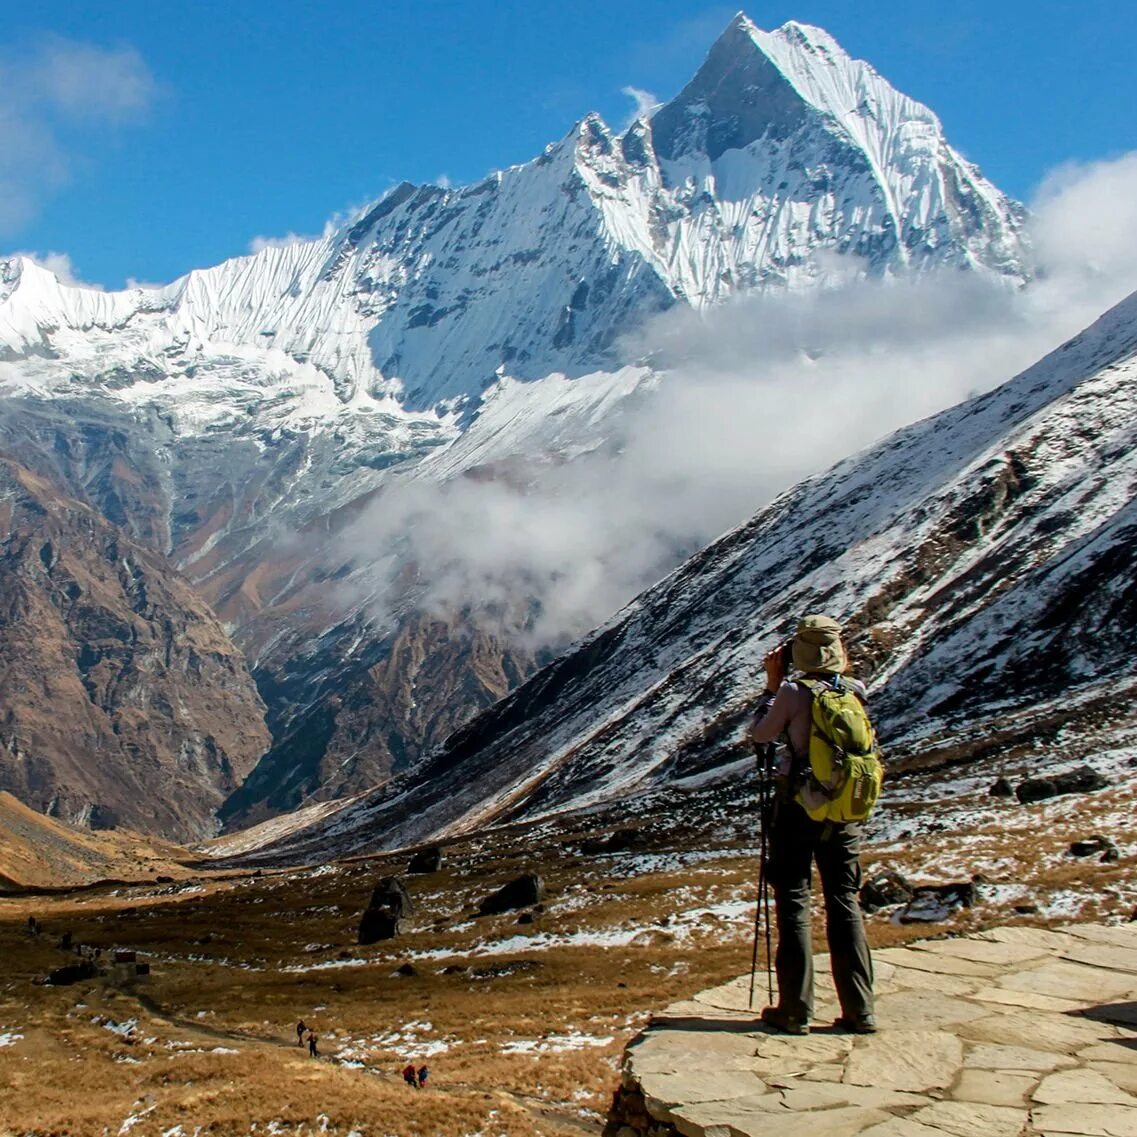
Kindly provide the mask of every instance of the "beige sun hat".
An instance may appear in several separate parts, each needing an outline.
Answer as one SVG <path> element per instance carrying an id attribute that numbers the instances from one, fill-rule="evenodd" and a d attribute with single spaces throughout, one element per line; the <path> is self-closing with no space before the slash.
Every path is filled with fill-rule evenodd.
<path id="1" fill-rule="evenodd" d="M 836 621 L 824 615 L 806 615 L 798 624 L 792 646 L 792 659 L 794 668 L 801 672 L 817 672 L 840 674 L 846 670 L 847 658 L 841 639 L 841 627 Z"/>

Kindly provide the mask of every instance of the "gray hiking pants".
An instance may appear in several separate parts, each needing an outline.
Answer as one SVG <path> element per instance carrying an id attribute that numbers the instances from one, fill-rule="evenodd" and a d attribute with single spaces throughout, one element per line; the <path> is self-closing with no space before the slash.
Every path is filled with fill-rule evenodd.
<path id="1" fill-rule="evenodd" d="M 778 804 L 769 840 L 769 878 L 775 897 L 778 942 L 775 957 L 780 1009 L 807 1022 L 813 1016 L 814 988 L 810 919 L 812 864 L 816 859 L 826 907 L 826 929 L 832 972 L 843 1016 L 854 1019 L 873 1015 L 873 973 L 858 896 L 861 880 L 859 857 L 860 826 L 855 824 L 829 824 L 813 821 L 795 801 Z"/>

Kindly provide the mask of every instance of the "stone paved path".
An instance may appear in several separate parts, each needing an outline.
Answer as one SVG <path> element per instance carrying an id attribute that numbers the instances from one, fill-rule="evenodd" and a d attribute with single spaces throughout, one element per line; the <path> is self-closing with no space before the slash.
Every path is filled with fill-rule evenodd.
<path id="1" fill-rule="evenodd" d="M 1016 1137 L 1020 1134 L 1137 1137 L 1137 924 L 1122 926 L 1077 925 L 1058 930 L 1006 927 L 962 938 L 933 940 L 874 952 L 879 1034 L 853 1037 L 821 1025 L 805 1038 L 768 1034 L 748 1008 L 749 976 L 667 1008 L 627 1049 L 623 1085 L 641 1090 L 650 1119 L 672 1126 L 686 1137 L 773 1135 L 780 1137 Z M 837 1013 L 826 957 L 818 957 L 818 1024 L 829 1024 Z M 765 974 L 761 974 L 755 999 L 759 1010 L 765 1001 Z"/>

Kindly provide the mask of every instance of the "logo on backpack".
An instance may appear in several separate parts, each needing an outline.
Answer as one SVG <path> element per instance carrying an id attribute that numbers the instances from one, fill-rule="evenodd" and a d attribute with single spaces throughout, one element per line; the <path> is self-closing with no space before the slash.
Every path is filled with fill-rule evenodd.
<path id="1" fill-rule="evenodd" d="M 811 694 L 811 725 L 808 760 L 804 770 L 804 781 L 797 793 L 797 799 L 814 821 L 859 822 L 868 818 L 880 795 L 883 781 L 883 768 L 874 730 L 861 700 L 851 686 L 837 675 L 830 681 L 798 680 Z"/>

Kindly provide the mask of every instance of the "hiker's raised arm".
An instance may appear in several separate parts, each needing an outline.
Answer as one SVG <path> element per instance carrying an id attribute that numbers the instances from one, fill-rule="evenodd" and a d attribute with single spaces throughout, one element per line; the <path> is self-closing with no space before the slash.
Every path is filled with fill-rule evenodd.
<path id="1" fill-rule="evenodd" d="M 772 698 L 769 693 L 763 695 L 749 730 L 749 736 L 755 743 L 764 744 L 776 741 L 788 725 L 794 709 L 793 702 L 792 686 L 784 683 Z"/>

